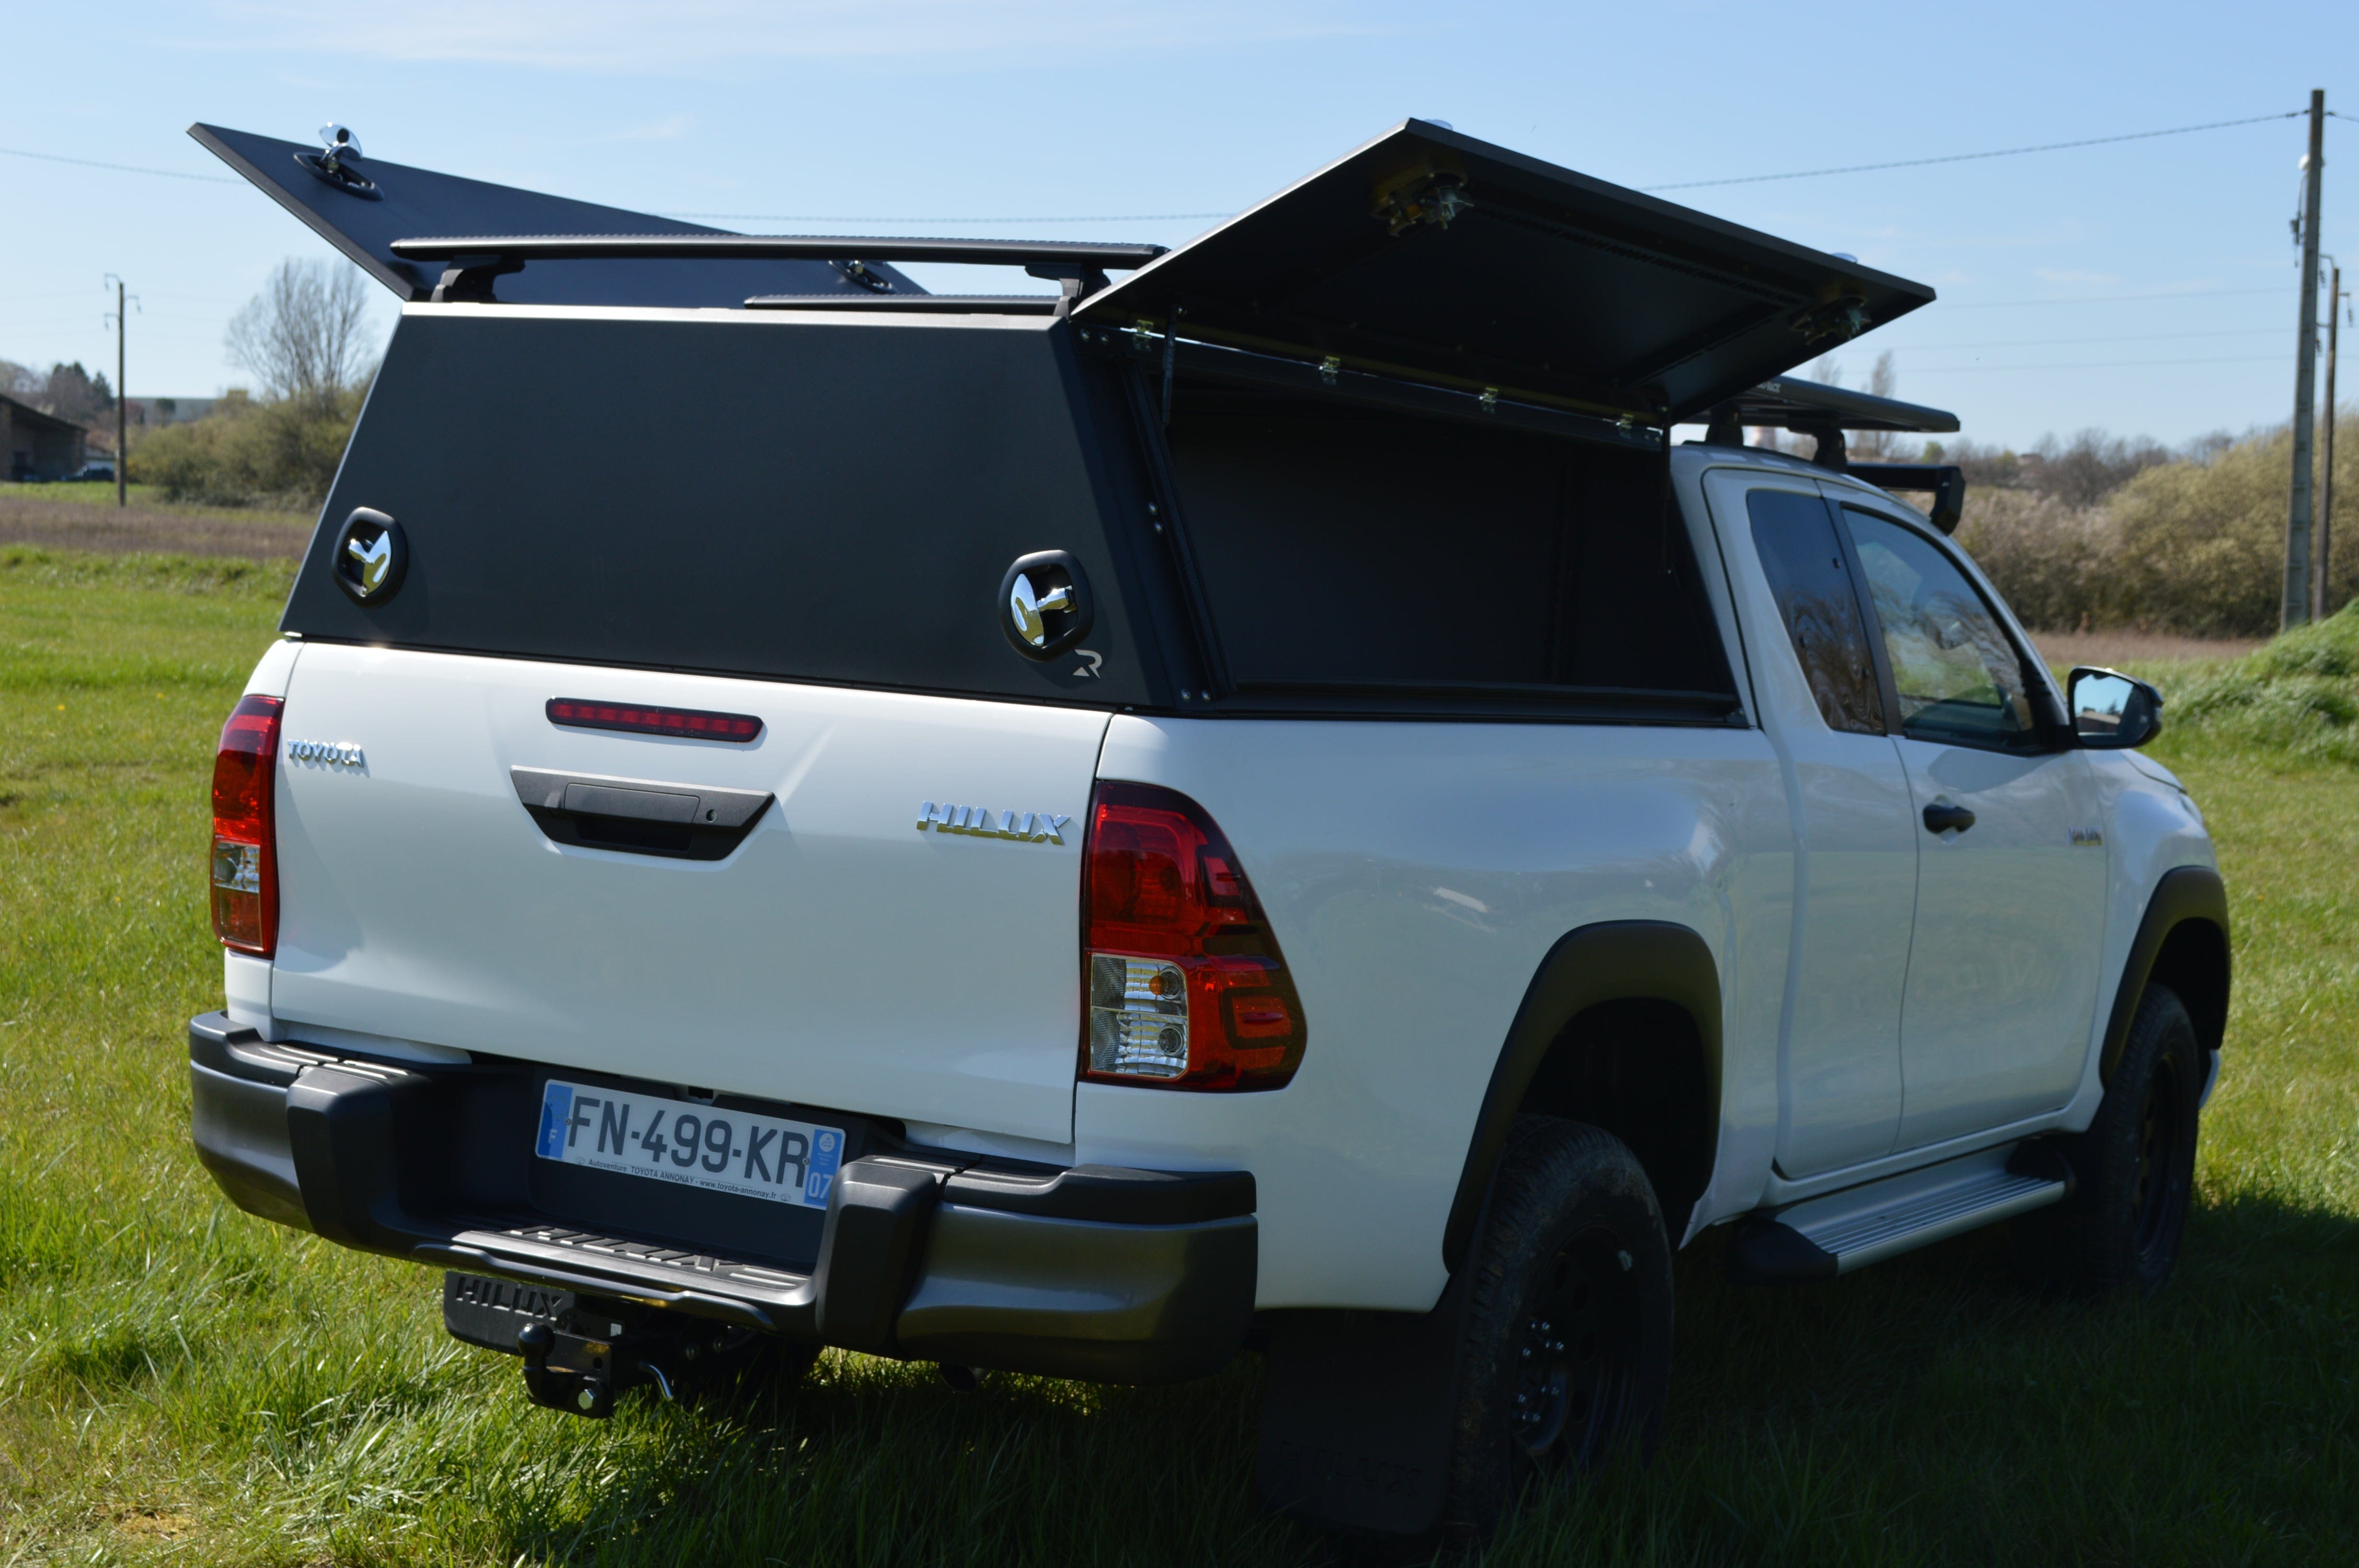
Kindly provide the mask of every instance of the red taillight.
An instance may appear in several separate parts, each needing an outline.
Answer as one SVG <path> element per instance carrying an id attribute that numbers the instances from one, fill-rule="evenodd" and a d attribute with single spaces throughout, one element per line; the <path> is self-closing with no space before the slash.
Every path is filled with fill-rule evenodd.
<path id="1" fill-rule="evenodd" d="M 283 703 L 278 697 L 250 695 L 243 697 L 223 729 L 217 752 L 212 788 L 213 827 L 211 883 L 212 923 L 218 939 L 228 947 L 266 957 L 274 952 L 277 920 L 273 804 L 275 766 Z"/>
<path id="2" fill-rule="evenodd" d="M 1084 852 L 1083 905 L 1087 923 L 1083 980 L 1087 1003 L 1081 1076 L 1096 1081 L 1190 1089 L 1259 1089 L 1283 1087 L 1298 1067 L 1306 1040 L 1301 1005 L 1273 934 L 1233 849 L 1201 806 L 1174 791 L 1146 784 L 1103 781 L 1093 798 Z"/>

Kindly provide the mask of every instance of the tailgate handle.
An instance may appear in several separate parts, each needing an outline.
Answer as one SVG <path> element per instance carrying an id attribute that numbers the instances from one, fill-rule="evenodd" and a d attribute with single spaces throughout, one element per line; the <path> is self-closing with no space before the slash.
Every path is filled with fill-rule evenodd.
<path id="1" fill-rule="evenodd" d="M 571 782 L 563 786 L 561 809 L 571 813 L 615 816 L 649 821 L 684 823 L 695 821 L 701 816 L 699 796 L 693 793 L 677 793 L 638 787 Z"/>
<path id="2" fill-rule="evenodd" d="M 511 781 L 519 800 L 547 837 L 555 841 L 582 847 L 695 860 L 723 860 L 754 827 L 775 797 L 770 793 L 611 776 L 578 774 L 520 767 L 511 768 Z"/>

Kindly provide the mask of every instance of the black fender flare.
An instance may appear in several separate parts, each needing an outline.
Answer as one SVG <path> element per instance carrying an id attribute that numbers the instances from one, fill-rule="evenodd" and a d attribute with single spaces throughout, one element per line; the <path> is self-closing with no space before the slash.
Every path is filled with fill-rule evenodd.
<path id="1" fill-rule="evenodd" d="M 2217 999 L 2184 997 L 2207 1047 L 2216 1050 L 2221 1043 L 2227 1006 L 2230 926 L 2224 886 L 2216 871 L 2201 866 L 2180 866 L 2165 872 L 2157 881 L 2125 963 L 2100 1052 L 2099 1071 L 2101 1084 L 2108 1084 L 2124 1048 L 2138 1004 L 2166 942 L 2177 928 L 2192 921 L 2215 926 L 2221 946 L 2222 981 Z"/>
<path id="2" fill-rule="evenodd" d="M 1703 1045 L 1709 1097 L 1716 1108 L 1722 1093 L 1722 1008 L 1720 978 L 1712 949 L 1695 930 L 1663 921 L 1615 921 L 1581 926 L 1558 940 L 1540 962 L 1515 1016 L 1486 1089 L 1442 1238 L 1445 1266 L 1455 1272 L 1473 1239 L 1494 1172 L 1518 1107 L 1541 1063 L 1568 1023 L 1595 1005 L 1614 1000 L 1660 1000 L 1680 1006 L 1693 1018 Z"/>

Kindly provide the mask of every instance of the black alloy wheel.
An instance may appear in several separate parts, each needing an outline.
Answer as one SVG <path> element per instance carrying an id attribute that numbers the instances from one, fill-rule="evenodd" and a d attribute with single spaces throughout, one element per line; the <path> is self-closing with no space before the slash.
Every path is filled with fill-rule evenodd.
<path id="1" fill-rule="evenodd" d="M 1463 1268 L 1471 1271 L 1462 1317 L 1445 1517 L 1451 1528 L 1480 1533 L 1495 1526 L 1526 1484 L 1557 1482 L 1593 1468 L 1618 1450 L 1650 1455 L 1658 1436 L 1668 1391 L 1672 1323 L 1669 1244 L 1651 1184 L 1630 1148 L 1601 1129 L 1553 1117 L 1519 1116 L 1495 1175 L 1481 1229 Z"/>
<path id="2" fill-rule="evenodd" d="M 2182 1114 L 2180 1102 L 2187 1072 L 2174 1053 L 2157 1058 L 2141 1099 L 2130 1225 L 2135 1255 L 2141 1272 L 2150 1271 L 2168 1247 L 2174 1249 L 2188 1197 L 2189 1175 L 2178 1136 Z"/>
<path id="3" fill-rule="evenodd" d="M 1570 1238 L 1539 1274 L 1525 1308 L 1509 1428 L 1513 1442 L 1526 1458 L 1543 1470 L 1563 1463 L 1583 1470 L 1593 1467 L 1627 1423 L 1643 1357 L 1642 1306 L 1632 1254 L 1610 1230 L 1593 1227 Z"/>
<path id="4" fill-rule="evenodd" d="M 2190 1203 L 2198 1139 L 2199 1100 L 2210 1064 L 2183 1003 L 2170 989 L 2153 984 L 2143 995 L 2095 1119 L 2085 1132 L 2049 1140 L 2071 1170 L 2074 1189 L 2063 1201 L 2020 1217 L 2010 1225 L 2019 1271 L 2031 1285 L 2065 1294 L 2096 1295 L 2131 1287 L 2149 1295 L 2162 1287 L 2175 1266 Z"/>

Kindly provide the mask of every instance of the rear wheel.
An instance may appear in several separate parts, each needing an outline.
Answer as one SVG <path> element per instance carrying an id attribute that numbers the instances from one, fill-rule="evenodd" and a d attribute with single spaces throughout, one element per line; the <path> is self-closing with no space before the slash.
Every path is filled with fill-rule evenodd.
<path id="1" fill-rule="evenodd" d="M 1649 1454 L 1658 1436 L 1667 1391 L 1672 1323 L 1669 1248 L 1656 1199 L 1645 1173 L 1625 1145 L 1600 1129 L 1553 1118 L 1519 1117 L 1499 1167 L 1472 1265 L 1460 1358 L 1447 1516 L 1452 1524 L 1487 1530 L 1527 1483 L 1553 1481 L 1593 1467 L 1622 1446 Z"/>
<path id="2" fill-rule="evenodd" d="M 2096 1295 L 2133 1286 L 2149 1295 L 2165 1284 L 2176 1261 L 2190 1197 L 2198 1134 L 2198 1103 L 2207 1066 L 2190 1016 L 2176 992 L 2158 985 L 2147 987 L 2095 1119 L 2085 1132 L 2055 1141 L 2074 1176 L 2074 1193 L 2063 1202 L 2016 1220 L 2012 1233 L 2026 1279 L 2040 1287 L 2073 1294 Z"/>

